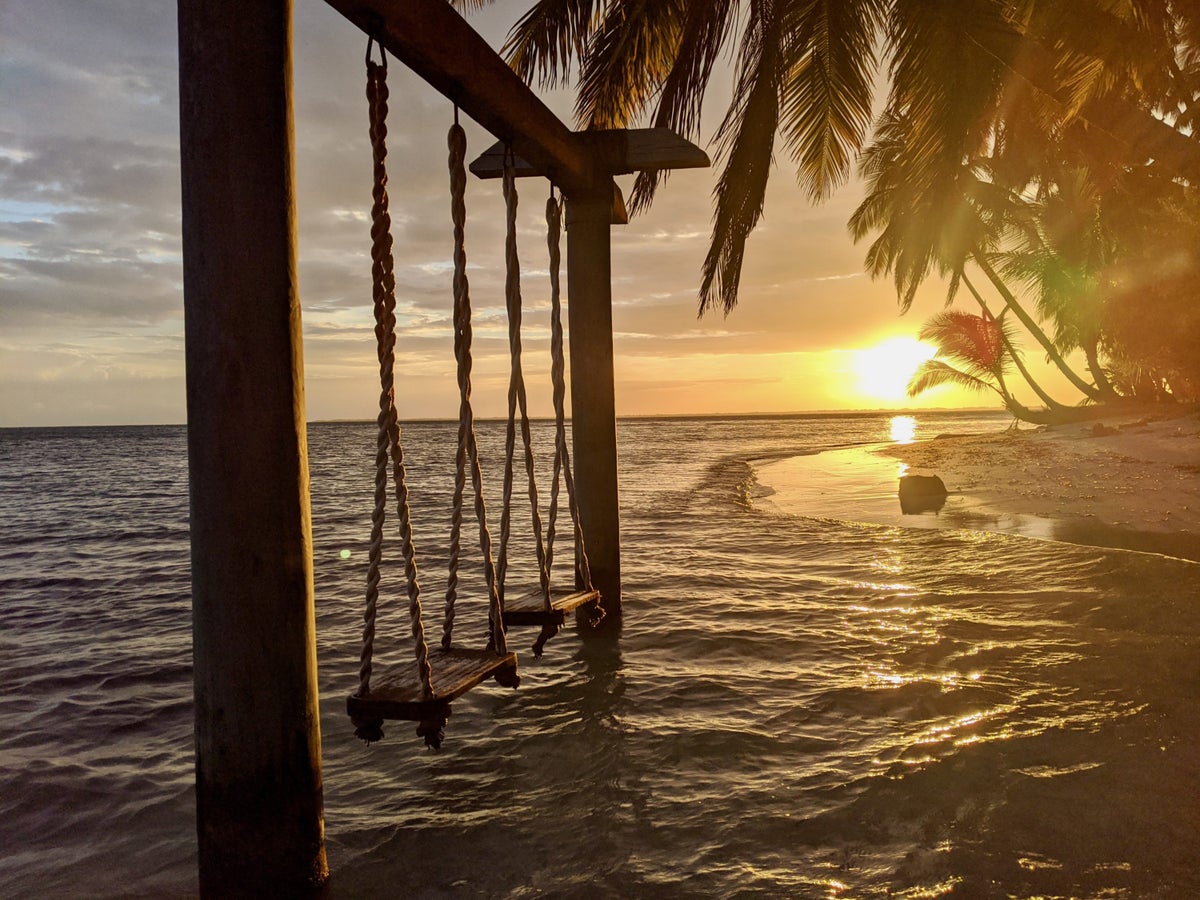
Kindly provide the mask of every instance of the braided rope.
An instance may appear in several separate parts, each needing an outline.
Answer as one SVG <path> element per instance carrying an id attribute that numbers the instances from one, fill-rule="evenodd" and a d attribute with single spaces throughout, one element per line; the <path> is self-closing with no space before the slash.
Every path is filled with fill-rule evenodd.
<path id="1" fill-rule="evenodd" d="M 507 553 L 508 521 L 510 517 L 515 443 L 514 426 L 517 408 L 520 412 L 520 422 L 532 523 L 535 539 L 540 588 L 543 595 L 544 607 L 548 612 L 552 607 L 545 546 L 537 492 L 531 436 L 527 406 L 527 398 L 521 362 L 521 316 L 520 267 L 516 243 L 517 196 L 512 151 L 505 154 L 503 181 L 503 191 L 506 209 L 505 268 L 506 272 L 505 291 L 508 316 L 511 369 L 508 397 L 508 424 L 506 432 L 506 455 L 504 489 L 504 515 L 502 519 L 501 552 L 507 570 Z"/>
<path id="2" fill-rule="evenodd" d="M 559 411 L 563 406 L 565 394 L 565 382 L 561 394 L 559 388 L 559 380 L 563 372 L 560 368 L 561 352 L 561 321 L 558 315 L 560 303 L 560 275 L 561 257 L 560 246 L 561 212 L 552 187 L 545 211 L 551 294 L 551 372 L 555 413 L 555 446 L 546 542 L 547 569 L 552 572 L 554 549 L 559 503 L 562 461 L 560 434 L 565 437 L 565 413 L 560 416 Z"/>
<path id="3" fill-rule="evenodd" d="M 368 695 L 371 674 L 386 501 L 387 461 L 390 453 L 399 521 L 399 528 L 416 662 L 424 700 L 433 699 L 431 671 L 421 618 L 420 590 L 415 559 L 403 453 L 394 396 L 395 284 L 387 190 L 386 154 L 387 118 L 386 57 L 382 65 L 367 59 L 371 146 L 373 155 L 372 222 L 372 287 L 381 388 L 376 459 L 375 501 L 369 556 L 367 605 L 365 612 L 359 695 Z"/>
<path id="4" fill-rule="evenodd" d="M 508 550 L 511 533 L 511 525 L 514 453 L 516 428 L 515 420 L 516 397 L 511 372 L 508 396 L 508 411 L 506 425 L 504 467 L 499 547 L 497 561 L 497 573 L 500 596 L 503 603 L 508 565 Z M 507 154 L 505 160 L 505 179 L 503 186 L 506 205 L 509 196 L 507 178 Z M 507 272 L 506 273 L 506 296 L 508 291 Z M 510 351 L 511 349 L 511 322 L 510 324 Z M 506 264 L 507 262 L 507 242 L 506 244 Z"/>
<path id="5" fill-rule="evenodd" d="M 461 528 L 463 516 L 463 499 L 466 478 L 467 438 L 470 411 L 469 400 L 471 362 L 469 344 L 464 345 L 464 338 L 469 341 L 470 320 L 463 324 L 461 310 L 468 291 L 466 271 L 464 227 L 465 223 L 465 172 L 460 171 L 465 152 L 458 147 L 460 127 L 455 123 L 448 134 L 449 160 L 454 246 L 453 304 L 454 346 L 460 395 L 460 412 L 457 437 L 448 572 L 443 619 L 442 647 L 448 649 L 451 643 L 457 594 L 458 572 L 461 547 Z M 461 143 L 465 149 L 465 136 L 461 136 Z"/>
<path id="6" fill-rule="evenodd" d="M 473 411 L 471 403 L 472 339 L 471 309 L 466 264 L 465 241 L 466 135 L 456 121 L 449 131 L 448 140 L 454 246 L 453 307 L 454 343 L 460 399 L 460 409 L 451 535 L 450 561 L 443 626 L 442 646 L 448 649 L 451 642 L 456 603 L 466 473 L 468 459 L 474 498 L 474 509 L 479 528 L 479 538 L 489 599 L 489 642 L 500 654 L 507 652 L 491 537 L 488 529 Z"/>
<path id="7" fill-rule="evenodd" d="M 563 328 L 561 318 L 561 294 L 560 279 L 561 257 L 560 247 L 561 229 L 561 205 L 552 194 L 546 205 L 547 237 L 551 290 L 551 373 L 555 414 L 555 443 L 556 447 L 547 543 L 547 570 L 552 563 L 558 503 L 560 471 L 564 477 L 567 489 L 569 511 L 573 526 L 576 554 L 576 565 L 583 584 L 587 590 L 594 590 L 579 514 L 565 428 L 565 361 Z"/>

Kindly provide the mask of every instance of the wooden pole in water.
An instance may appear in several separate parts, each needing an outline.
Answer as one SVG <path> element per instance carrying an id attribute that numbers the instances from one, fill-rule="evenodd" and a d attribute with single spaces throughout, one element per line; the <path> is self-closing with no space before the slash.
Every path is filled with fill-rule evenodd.
<path id="1" fill-rule="evenodd" d="M 329 879 L 324 847 L 307 450 L 295 234 L 290 0 L 179 0 L 181 156 L 193 607 L 196 780 L 200 889 L 205 896 L 321 896 Z"/>
<path id="2" fill-rule="evenodd" d="M 573 465 L 580 515 L 594 585 L 601 593 L 607 614 L 614 624 L 620 623 L 621 589 L 619 512 L 612 319 L 610 225 L 613 217 L 614 185 L 609 177 L 598 190 L 566 195 L 568 313 L 570 336 Z"/>

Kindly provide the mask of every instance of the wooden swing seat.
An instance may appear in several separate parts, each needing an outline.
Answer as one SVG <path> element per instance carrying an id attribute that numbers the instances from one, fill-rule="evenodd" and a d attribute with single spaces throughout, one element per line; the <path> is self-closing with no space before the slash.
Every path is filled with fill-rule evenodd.
<path id="1" fill-rule="evenodd" d="M 551 610 L 545 610 L 544 597 L 540 590 L 534 590 L 526 595 L 506 597 L 504 602 L 503 617 L 505 626 L 531 626 L 562 625 L 565 621 L 566 613 L 592 602 L 599 600 L 601 594 L 596 590 L 569 591 L 565 590 L 551 590 Z"/>
<path id="2" fill-rule="evenodd" d="M 353 718 L 419 721 L 429 720 L 448 713 L 449 703 L 490 676 L 503 686 L 516 687 L 519 680 L 517 673 L 517 655 L 511 652 L 501 655 L 491 650 L 431 648 L 429 652 L 434 699 L 423 700 L 420 682 L 413 661 L 387 668 L 373 680 L 369 694 L 364 696 L 352 695 L 347 699 L 347 710 Z"/>

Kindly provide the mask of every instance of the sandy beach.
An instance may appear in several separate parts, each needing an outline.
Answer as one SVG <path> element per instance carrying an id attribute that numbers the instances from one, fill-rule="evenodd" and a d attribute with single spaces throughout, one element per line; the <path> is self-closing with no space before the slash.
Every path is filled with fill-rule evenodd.
<path id="1" fill-rule="evenodd" d="M 765 463 L 758 469 L 763 492 L 774 491 L 760 502 L 786 513 L 909 527 L 943 527 L 1005 532 L 1033 537 L 1156 552 L 1200 560 L 1200 414 L 1193 411 L 1178 415 L 1122 415 L 1087 423 L 979 435 L 949 436 L 920 441 L 841 450 Z M 938 475 L 950 493 L 942 509 L 911 516 L 901 513 L 897 495 L 898 477 L 905 474 Z"/>

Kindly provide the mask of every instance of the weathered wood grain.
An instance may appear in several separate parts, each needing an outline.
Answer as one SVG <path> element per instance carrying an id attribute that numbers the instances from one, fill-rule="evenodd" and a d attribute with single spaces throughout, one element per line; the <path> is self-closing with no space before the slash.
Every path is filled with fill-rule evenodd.
<path id="1" fill-rule="evenodd" d="M 412 660 L 386 669 L 374 678 L 368 696 L 349 696 L 347 703 L 348 712 L 355 718 L 375 718 L 420 721 L 448 715 L 449 703 L 489 677 L 494 677 L 500 684 L 516 686 L 517 657 L 515 653 L 499 654 L 492 651 L 452 648 L 448 650 L 430 649 L 429 659 L 432 672 L 433 700 L 422 700 L 422 691 L 415 664 Z"/>
<path id="2" fill-rule="evenodd" d="M 599 600 L 600 594 L 597 590 L 569 591 L 551 591 L 551 610 L 546 611 L 543 596 L 539 589 L 526 594 L 506 597 L 503 614 L 506 627 L 517 626 L 541 626 L 547 624 L 563 624 L 567 613 L 587 604 Z"/>

